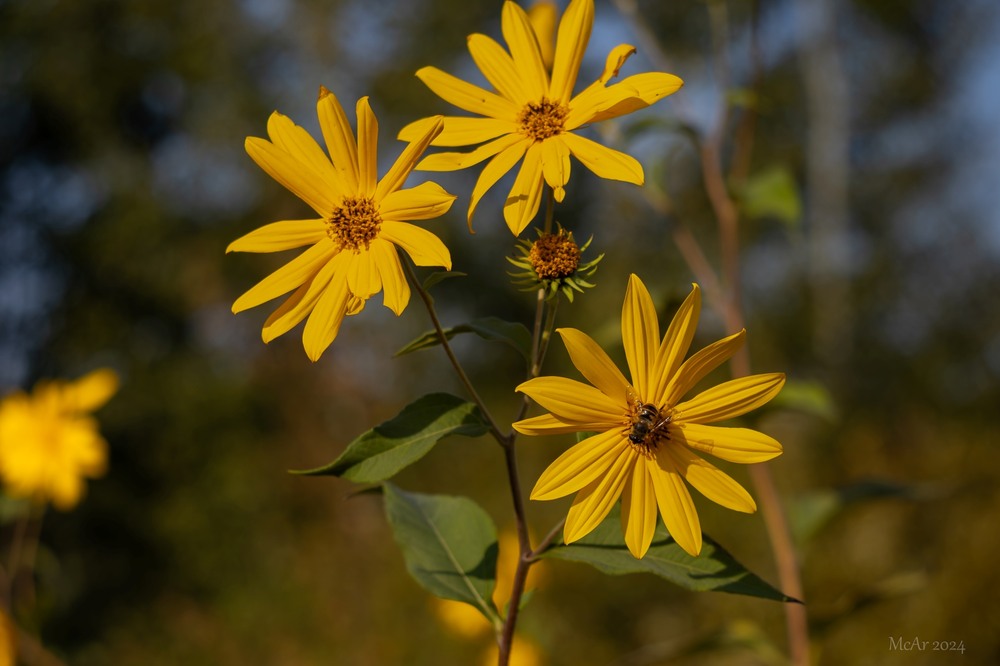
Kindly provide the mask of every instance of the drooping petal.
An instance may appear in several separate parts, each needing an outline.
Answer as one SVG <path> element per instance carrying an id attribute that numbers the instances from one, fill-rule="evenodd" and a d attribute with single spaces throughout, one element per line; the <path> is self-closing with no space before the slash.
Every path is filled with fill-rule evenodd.
<path id="1" fill-rule="evenodd" d="M 436 94 L 446 101 L 466 111 L 485 116 L 512 121 L 520 111 L 519 105 L 508 99 L 446 73 L 434 67 L 424 67 L 417 71 L 416 76 Z"/>
<path id="2" fill-rule="evenodd" d="M 64 409 L 69 412 L 88 412 L 93 411 L 104 405 L 117 391 L 119 384 L 118 376 L 113 370 L 102 368 L 93 371 L 74 381 L 67 384 L 63 397 L 65 402 Z"/>
<path id="3" fill-rule="evenodd" d="M 675 467 L 688 483 L 710 500 L 727 508 L 746 513 L 756 512 L 756 504 L 748 492 L 732 478 L 685 447 L 668 445 L 661 447 L 657 452 L 658 459 L 668 459 L 671 465 Z"/>
<path id="4" fill-rule="evenodd" d="M 268 317 L 262 329 L 262 339 L 265 344 L 294 328 L 298 323 L 305 319 L 313 309 L 327 287 L 338 268 L 346 260 L 346 255 L 340 253 L 329 261 L 308 281 L 302 285 L 290 296 Z"/>
<path id="5" fill-rule="evenodd" d="M 475 185 L 471 197 L 467 217 L 470 233 L 472 230 L 472 217 L 480 201 L 489 189 L 516 165 L 524 155 L 531 144 L 530 140 L 514 135 L 510 135 L 518 139 L 497 154 L 483 169 Z"/>
<path id="6" fill-rule="evenodd" d="M 307 220 L 292 220 L 275 222 L 259 228 L 241 237 L 229 244 L 226 249 L 226 253 L 233 252 L 250 252 L 263 253 L 287 250 L 317 243 L 327 237 L 326 224 L 323 219 L 311 219 Z"/>
<path id="7" fill-rule="evenodd" d="M 345 314 L 350 295 L 347 285 L 346 259 L 338 262 L 338 268 L 307 319 L 303 334 L 303 345 L 308 358 L 314 362 L 318 361 L 322 354 L 335 339 Z"/>
<path id="8" fill-rule="evenodd" d="M 700 522 L 692 499 L 678 470 L 671 465 L 669 460 L 657 458 L 655 462 L 647 462 L 647 468 L 652 480 L 658 508 L 668 531 L 677 543 L 692 556 L 697 556 L 700 552 L 702 544 L 702 536 Z"/>
<path id="9" fill-rule="evenodd" d="M 521 434 L 530 435 L 543 435 L 566 434 L 578 432 L 582 429 L 579 426 L 565 423 L 560 421 L 550 414 L 544 414 L 539 416 L 529 418 L 518 421 L 512 424 L 513 429 Z"/>
<path id="10" fill-rule="evenodd" d="M 646 464 L 634 464 L 632 474 L 626 484 L 622 494 L 622 505 L 621 524 L 626 544 L 634 557 L 641 559 L 647 551 L 653 538 L 657 522 L 657 507 L 655 494 Z"/>
<path id="11" fill-rule="evenodd" d="M 375 201 L 380 201 L 389 194 L 401 188 L 406 179 L 412 171 L 432 140 L 443 130 L 443 117 L 437 116 L 434 122 L 428 125 L 426 133 L 416 140 L 409 143 L 388 171 L 379 182 L 375 190 Z"/>
<path id="12" fill-rule="evenodd" d="M 642 399 L 647 402 L 652 400 L 650 372 L 657 352 L 659 340 L 659 327 L 655 307 L 646 287 L 636 275 L 632 274 L 629 279 L 621 317 L 622 340 L 633 384 Z"/>
<path id="13" fill-rule="evenodd" d="M 572 0 L 562 17 L 558 30 L 549 95 L 550 99 L 564 104 L 570 100 L 577 78 L 579 70 L 591 33 L 594 14 L 593 0 Z"/>
<path id="14" fill-rule="evenodd" d="M 542 165 L 543 175 L 547 184 L 553 189 L 555 200 L 561 203 L 565 195 L 564 187 L 569 180 L 571 167 L 569 150 L 557 135 L 541 143 L 542 149 Z"/>
<path id="15" fill-rule="evenodd" d="M 564 529 L 564 541 L 568 544 L 580 539 L 588 534 L 603 521 L 620 497 L 626 481 L 631 475 L 639 455 L 637 451 L 631 447 L 626 446 L 621 449 L 618 457 L 607 469 L 606 473 L 578 492 L 568 512 Z"/>
<path id="16" fill-rule="evenodd" d="M 677 398 L 668 401 L 666 398 L 668 386 L 674 378 L 690 346 L 699 320 L 701 304 L 701 291 L 697 284 L 692 284 L 692 290 L 676 312 L 657 350 L 653 373 L 653 387 L 650 400 L 658 405 L 675 404 Z"/>
<path id="17" fill-rule="evenodd" d="M 417 266 L 441 266 L 447 270 L 451 269 L 451 259 L 449 250 L 436 235 L 420 227 L 404 222 L 390 221 L 386 220 L 382 223 L 380 237 L 393 243 L 407 252 Z"/>
<path id="18" fill-rule="evenodd" d="M 540 100 L 548 90 L 548 77 L 534 30 L 525 11 L 513 1 L 509 0 L 503 5 L 501 25 L 503 36 L 509 47 L 514 66 L 527 94 L 526 98 L 511 98 L 522 103 L 531 100 Z"/>
<path id="19" fill-rule="evenodd" d="M 531 500 L 550 500 L 560 498 L 578 491 L 605 474 L 612 464 L 626 453 L 629 448 L 623 435 L 616 431 L 609 431 L 595 435 L 583 440 L 566 451 L 548 466 L 536 482 L 530 496 Z"/>
<path id="20" fill-rule="evenodd" d="M 628 382 L 619 369 L 599 345 L 589 336 L 577 329 L 571 328 L 557 328 L 572 362 L 585 378 L 606 395 L 612 399 L 624 401 L 628 386 Z"/>
<path id="21" fill-rule="evenodd" d="M 702 379 L 712 371 L 733 356 L 743 344 L 745 339 L 745 329 L 709 345 L 693 355 L 682 364 L 666 388 L 664 400 L 669 404 L 675 404 Z"/>
<path id="22" fill-rule="evenodd" d="M 580 162 L 594 173 L 602 178 L 627 182 L 638 185 L 642 185 L 644 181 L 644 174 L 641 164 L 629 155 L 612 149 L 570 132 L 565 132 L 560 136 L 572 153 Z"/>
<path id="23" fill-rule="evenodd" d="M 596 388 L 571 379 L 553 376 L 533 378 L 517 386 L 515 390 L 526 394 L 564 423 L 580 425 L 585 429 L 599 430 L 622 429 L 624 420 L 625 404 L 623 399 L 614 400 Z"/>
<path id="24" fill-rule="evenodd" d="M 357 146 L 351 126 L 342 107 L 334 94 L 321 85 L 317 107 L 320 127 L 332 162 L 346 190 L 357 193 L 359 187 Z"/>
<path id="25" fill-rule="evenodd" d="M 383 219 L 398 221 L 421 220 L 437 218 L 447 212 L 451 207 L 457 196 L 447 192 L 439 185 L 433 182 L 425 182 L 412 188 L 397 190 L 387 195 L 381 200 L 379 211 Z"/>
<path id="26" fill-rule="evenodd" d="M 598 81 L 602 84 L 606 84 L 611 79 L 617 77 L 620 70 L 629 57 L 636 53 L 636 48 L 628 44 L 619 44 L 612 49 L 607 56 L 604 69 Z"/>
<path id="27" fill-rule="evenodd" d="M 598 122 L 621 116 L 642 109 L 655 103 L 679 90 L 683 85 L 683 81 L 678 77 L 672 74 L 657 72 L 649 72 L 633 75 L 608 88 L 614 95 L 618 92 L 613 90 L 621 85 L 623 91 L 635 91 L 617 103 L 598 112 L 591 118 L 589 122 Z"/>
<path id="28" fill-rule="evenodd" d="M 317 273 L 324 264 L 336 254 L 337 250 L 332 241 L 326 239 L 309 248 L 292 260 L 265 278 L 238 298 L 232 306 L 232 311 L 236 313 L 261 304 L 296 289 Z"/>
<path id="29" fill-rule="evenodd" d="M 418 164 L 417 169 L 424 171 L 452 171 L 472 166 L 505 150 L 515 145 L 522 144 L 521 155 L 526 150 L 531 141 L 518 134 L 507 134 L 465 153 L 459 152 L 445 152 L 428 155 Z"/>
<path id="30" fill-rule="evenodd" d="M 677 420 L 684 423 L 710 423 L 737 417 L 750 411 L 766 403 L 779 393 L 785 381 L 785 375 L 781 373 L 753 375 L 729 381 L 704 391 L 690 400 L 676 406 Z"/>
<path id="31" fill-rule="evenodd" d="M 378 139 L 378 123 L 366 96 L 358 100 L 356 108 L 358 127 L 358 173 L 359 183 L 358 194 L 367 197 L 373 196 L 378 182 L 377 171 Z"/>
<path id="32" fill-rule="evenodd" d="M 393 244 L 378 237 L 372 243 L 370 247 L 370 255 L 378 271 L 384 291 L 383 303 L 398 316 L 402 313 L 408 303 L 410 295 L 410 289 L 402 269 L 396 248 Z"/>
<path id="33" fill-rule="evenodd" d="M 246 151 L 257 164 L 274 179 L 309 205 L 322 216 L 328 215 L 339 203 L 339 197 L 320 176 L 310 169 L 304 169 L 301 162 L 288 153 L 269 141 L 255 137 L 247 137 L 245 144 Z"/>
<path id="34" fill-rule="evenodd" d="M 348 267 L 347 271 L 348 289 L 353 295 L 361 299 L 366 299 L 379 292 L 382 288 L 380 275 L 368 249 L 358 252 L 346 251 Z"/>
<path id="35" fill-rule="evenodd" d="M 339 198 L 349 193 L 340 180 L 330 160 L 310 134 L 302 127 L 297 125 L 289 118 L 275 111 L 269 118 L 267 128 L 273 144 L 290 155 L 299 162 L 299 168 L 303 171 L 310 171 L 330 190 Z"/>
<path id="36" fill-rule="evenodd" d="M 510 54 L 498 43 L 486 35 L 476 33 L 468 36 L 468 46 L 474 61 L 486 78 L 501 95 L 514 102 L 523 105 L 533 98 L 529 93 L 523 78 Z"/>
<path id="37" fill-rule="evenodd" d="M 544 181 L 542 170 L 542 144 L 536 141 L 526 151 L 522 164 L 503 209 L 504 219 L 512 232 L 516 237 L 528 225 L 538 212 L 541 203 Z"/>
<path id="38" fill-rule="evenodd" d="M 691 423 L 684 423 L 677 425 L 671 424 L 669 432 L 670 438 L 678 443 L 727 461 L 746 464 L 766 461 L 774 458 L 782 453 L 782 445 L 772 437 L 751 429 L 743 428 L 714 426 Z"/>

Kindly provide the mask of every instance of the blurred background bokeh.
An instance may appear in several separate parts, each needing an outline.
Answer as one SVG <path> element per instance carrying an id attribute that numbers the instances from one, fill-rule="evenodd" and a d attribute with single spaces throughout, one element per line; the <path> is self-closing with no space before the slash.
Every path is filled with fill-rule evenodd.
<path id="1" fill-rule="evenodd" d="M 0 0 L 0 393 L 109 365 L 123 378 L 120 392 L 99 414 L 110 448 L 110 469 L 73 513 L 47 513 L 37 567 L 37 600 L 26 622 L 50 650 L 74 665 L 481 664 L 489 637 L 458 632 L 407 574 L 377 498 L 343 480 L 288 475 L 287 471 L 327 464 L 354 437 L 431 389 L 462 393 L 435 349 L 398 358 L 392 354 L 429 325 L 417 302 L 398 319 L 376 301 L 348 322 L 319 363 L 308 362 L 297 330 L 265 346 L 258 336 L 268 307 L 233 316 L 230 303 L 287 256 L 223 255 L 227 242 L 267 222 L 310 216 L 303 204 L 260 171 L 242 150 L 245 136 L 264 136 L 268 114 L 277 108 L 319 137 L 314 100 L 322 83 L 346 104 L 369 94 L 382 128 L 382 169 L 402 147 L 391 138 L 409 120 L 450 110 L 412 75 L 424 64 L 474 78 L 464 38 L 475 31 L 499 38 L 500 0 L 73 0 Z M 610 46 L 626 41 L 640 48 L 622 74 L 651 70 L 657 47 L 687 85 L 667 101 L 602 129 L 607 140 L 641 158 L 649 191 L 593 178 L 577 166 L 558 218 L 607 255 L 591 293 L 560 309 L 560 322 L 590 331 L 621 359 L 617 328 L 627 272 L 639 273 L 667 317 L 695 279 L 674 245 L 672 229 L 688 228 L 716 261 L 717 236 L 703 186 L 696 141 L 731 103 L 731 137 L 748 107 L 754 111 L 752 158 L 740 183 L 745 299 L 754 370 L 787 372 L 797 386 L 794 400 L 764 412 L 754 426 L 781 439 L 786 453 L 770 464 L 797 534 L 816 660 L 825 664 L 1000 664 L 1000 442 L 998 436 L 1000 357 L 1000 130 L 1000 6 L 991 0 L 600 1 L 585 68 L 595 77 Z M 607 577 L 581 564 L 549 563 L 524 615 L 521 629 L 547 664 L 772 664 L 785 652 L 784 615 L 780 604 L 719 593 L 691 594 L 654 577 Z M 489 314 L 528 321 L 534 298 L 511 287 L 505 274 L 514 242 L 498 214 L 504 183 L 480 207 L 475 235 L 468 234 L 463 216 L 475 174 L 461 172 L 436 179 L 461 198 L 449 216 L 427 224 L 445 239 L 464 278 L 439 284 L 436 297 L 446 325 Z M 407 489 L 473 496 L 506 528 L 511 514 L 500 452 L 490 440 L 453 439 L 397 479 Z M 762 520 L 699 503 L 704 529 L 753 571 L 777 584 Z M 512 413 L 523 369 L 513 351 L 475 339 L 456 346 L 500 414 Z M 519 449 L 529 484 L 566 443 L 525 441 Z M 890 637 L 964 642 L 965 654 L 891 651 Z M 528 507 L 535 532 L 542 535 L 566 508 L 559 502 Z M 725 334 L 721 319 L 706 309 L 696 343 Z M 555 344 L 547 369 L 572 373 L 565 351 Z M 748 484 L 744 469 L 725 468 Z"/>

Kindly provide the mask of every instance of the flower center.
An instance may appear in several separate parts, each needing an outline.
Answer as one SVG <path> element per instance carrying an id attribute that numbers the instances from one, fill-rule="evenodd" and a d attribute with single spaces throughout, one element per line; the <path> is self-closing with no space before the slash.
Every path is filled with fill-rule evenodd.
<path id="1" fill-rule="evenodd" d="M 576 271 L 579 265 L 581 256 L 581 250 L 569 233 L 544 234 L 534 242 L 529 253 L 529 259 L 533 268 L 540 279 L 555 280 L 571 277 Z"/>
<path id="2" fill-rule="evenodd" d="M 343 250 L 351 250 L 357 253 L 363 249 L 367 250 L 371 242 L 378 236 L 382 221 L 380 214 L 372 199 L 364 197 L 345 197 L 339 207 L 335 208 L 327 220 L 327 235 Z"/>
<path id="3" fill-rule="evenodd" d="M 626 429 L 622 432 L 627 437 L 629 444 L 645 457 L 653 458 L 661 441 L 669 440 L 669 426 L 672 416 L 672 411 L 665 408 L 660 408 L 653 404 L 644 402 L 630 389 L 627 394 L 629 408 L 626 414 Z"/>
<path id="4" fill-rule="evenodd" d="M 563 131 L 565 120 L 569 111 L 567 107 L 543 97 L 541 101 L 536 103 L 529 103 L 522 109 L 517 118 L 522 133 L 537 141 L 544 140 Z"/>

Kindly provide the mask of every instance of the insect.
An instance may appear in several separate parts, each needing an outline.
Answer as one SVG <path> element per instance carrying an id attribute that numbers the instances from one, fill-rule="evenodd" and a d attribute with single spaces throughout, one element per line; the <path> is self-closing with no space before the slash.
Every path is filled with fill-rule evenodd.
<path id="1" fill-rule="evenodd" d="M 653 404 L 643 402 L 633 388 L 629 386 L 626 390 L 626 399 L 632 407 L 631 426 L 628 438 L 634 444 L 648 447 L 655 442 L 656 438 L 660 436 L 662 430 L 670 421 L 670 415 L 662 415 L 660 409 Z"/>

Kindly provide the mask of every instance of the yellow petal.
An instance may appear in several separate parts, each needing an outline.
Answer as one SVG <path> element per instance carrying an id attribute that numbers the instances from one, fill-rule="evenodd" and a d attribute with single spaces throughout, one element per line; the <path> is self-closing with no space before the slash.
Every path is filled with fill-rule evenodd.
<path id="1" fill-rule="evenodd" d="M 580 67 L 592 30 L 594 11 L 593 0 L 572 0 L 560 21 L 555 50 L 551 83 L 549 89 L 549 99 L 566 104 L 570 100 Z"/>
<path id="2" fill-rule="evenodd" d="M 702 379 L 713 370 L 733 356 L 743 344 L 745 339 L 745 329 L 703 348 L 685 361 L 680 367 L 667 387 L 664 400 L 668 404 L 675 404 Z"/>
<path id="3" fill-rule="evenodd" d="M 621 86 L 623 91 L 632 90 L 633 94 L 627 95 L 617 103 L 608 107 L 593 115 L 589 122 L 598 122 L 621 116 L 641 109 L 651 105 L 672 94 L 682 87 L 683 81 L 675 75 L 657 72 L 648 72 L 631 76 L 614 85 L 607 88 L 612 94 L 617 94 L 616 87 Z"/>
<path id="4" fill-rule="evenodd" d="M 232 306 L 232 311 L 236 313 L 261 304 L 296 289 L 316 274 L 324 264 L 336 254 L 337 250 L 332 241 L 326 239 L 314 245 L 261 281 L 237 299 Z"/>
<path id="5" fill-rule="evenodd" d="M 683 423 L 676 426 L 672 424 L 670 428 L 670 440 L 727 461 L 746 464 L 766 461 L 774 458 L 782 453 L 782 445 L 775 439 L 757 431 L 745 428 L 724 427 L 690 423 Z"/>
<path id="6" fill-rule="evenodd" d="M 317 243 L 327 236 L 326 225 L 324 219 L 312 219 L 308 220 L 294 220 L 274 222 L 259 228 L 245 235 L 234 241 L 226 248 L 226 252 L 273 252 L 287 250 Z"/>
<path id="7" fill-rule="evenodd" d="M 621 429 L 624 423 L 625 405 L 624 398 L 615 401 L 596 388 L 568 378 L 551 376 L 533 378 L 516 387 L 516 391 L 525 393 L 555 417 L 565 423 L 584 426 L 580 429 L 607 430 L 614 428 Z"/>
<path id="8" fill-rule="evenodd" d="M 680 394 L 667 401 L 667 388 L 674 378 L 689 348 L 699 321 L 701 302 L 701 291 L 697 284 L 692 284 L 692 290 L 673 317 L 656 354 L 653 373 L 654 384 L 649 400 L 659 405 L 675 404 Z"/>
<path id="9" fill-rule="evenodd" d="M 598 344 L 591 338 L 583 332 L 573 328 L 560 328 L 556 330 L 562 339 L 573 364 L 589 382 L 599 389 L 607 396 L 615 400 L 624 400 L 628 386 L 628 382 L 616 365 Z"/>
<path id="10" fill-rule="evenodd" d="M 88 412 L 93 411 L 104 405 L 115 393 L 118 389 L 119 383 L 118 375 L 112 370 L 108 368 L 102 368 L 93 371 L 76 380 L 67 384 L 64 396 L 66 410 L 73 412 Z"/>
<path id="11" fill-rule="evenodd" d="M 543 435 L 566 434 L 578 432 L 581 430 L 579 426 L 563 423 L 550 414 L 545 414 L 538 416 L 529 418 L 518 421 L 512 424 L 513 429 L 521 434 L 530 435 Z"/>
<path id="12" fill-rule="evenodd" d="M 636 48 L 628 44 L 619 44 L 610 51 L 606 59 L 604 70 L 599 79 L 600 84 L 605 84 L 612 78 L 617 77 L 621 67 L 623 66 L 627 59 L 636 53 Z"/>
<path id="13" fill-rule="evenodd" d="M 428 155 L 420 162 L 417 168 L 423 171 L 450 171 L 465 168 L 476 164 L 501 152 L 514 145 L 523 143 L 522 154 L 530 142 L 524 136 L 517 134 L 507 134 L 487 143 L 469 152 L 445 152 Z"/>
<path id="14" fill-rule="evenodd" d="M 446 73 L 434 67 L 423 67 L 416 74 L 433 92 L 446 101 L 464 110 L 483 116 L 513 121 L 520 110 L 520 106 L 510 100 Z"/>
<path id="15" fill-rule="evenodd" d="M 398 316 L 402 313 L 408 303 L 410 295 L 410 289 L 402 269 L 396 248 L 393 244 L 380 238 L 373 240 L 370 249 L 370 255 L 379 273 L 384 291 L 383 303 Z"/>
<path id="16" fill-rule="evenodd" d="M 368 249 L 357 252 L 347 252 L 348 257 L 347 261 L 348 265 L 347 273 L 348 289 L 353 295 L 361 299 L 366 299 L 379 292 L 382 288 L 380 276 Z"/>
<path id="17" fill-rule="evenodd" d="M 653 400 L 650 372 L 657 352 L 659 339 L 659 329 L 656 311 L 651 298 L 644 284 L 636 275 L 632 274 L 629 279 L 621 317 L 622 339 L 633 384 L 643 401 L 649 402 Z"/>
<path id="18" fill-rule="evenodd" d="M 449 250 L 437 236 L 427 230 L 405 222 L 389 221 L 383 221 L 380 233 L 380 237 L 395 244 L 407 252 L 417 266 L 441 266 L 450 271 L 452 265 Z"/>
<path id="19" fill-rule="evenodd" d="M 551 68 L 554 56 L 555 40 L 555 34 L 558 17 L 558 10 L 554 2 L 546 0 L 540 0 L 533 3 L 527 11 L 532 26 L 535 32 L 543 62 L 547 69 Z"/>
<path id="20" fill-rule="evenodd" d="M 415 187 L 402 190 L 396 190 L 385 197 L 380 201 L 379 211 L 384 220 L 403 221 L 432 219 L 440 216 L 448 211 L 457 197 L 447 192 L 439 185 L 433 182 L 425 182 Z"/>
<path id="21" fill-rule="evenodd" d="M 317 107 L 320 127 L 331 159 L 336 170 L 344 184 L 344 189 L 356 193 L 359 187 L 357 146 L 351 126 L 342 107 L 334 94 L 321 85 Z"/>
<path id="22" fill-rule="evenodd" d="M 322 354 L 334 340 L 342 323 L 350 296 L 347 286 L 346 260 L 338 262 L 338 268 L 327 287 L 322 294 L 308 318 L 303 333 L 303 345 L 308 358 L 314 362 L 318 361 Z"/>
<path id="23" fill-rule="evenodd" d="M 585 124 L 591 123 L 595 117 L 609 109 L 617 107 L 627 100 L 636 99 L 637 92 L 632 88 L 619 85 L 605 87 L 600 81 L 596 81 L 574 97 L 569 104 L 569 111 L 565 120 L 564 129 L 568 131 L 574 130 Z"/>
<path id="24" fill-rule="evenodd" d="M 514 235 L 518 236 L 537 214 L 541 201 L 544 181 L 542 171 L 542 144 L 536 141 L 526 151 L 523 162 L 507 199 L 504 204 L 503 212 L 506 223 Z"/>
<path id="25" fill-rule="evenodd" d="M 358 100 L 356 108 L 358 127 L 358 164 L 359 184 L 358 193 L 369 198 L 374 194 L 378 182 L 377 171 L 378 137 L 378 123 L 366 96 Z"/>
<path id="26" fill-rule="evenodd" d="M 443 127 L 443 117 L 437 116 L 435 122 L 428 125 L 426 133 L 418 139 L 409 143 L 383 178 L 379 181 L 375 191 L 375 199 L 380 202 L 384 197 L 400 188 L 414 168 L 433 138 L 439 134 Z"/>
<path id="27" fill-rule="evenodd" d="M 300 322 L 312 311 L 319 299 L 327 288 L 334 274 L 347 258 L 347 254 L 339 253 L 331 259 L 308 281 L 301 286 L 278 307 L 267 319 L 262 329 L 262 340 L 266 344 L 295 327 Z"/>
<path id="28" fill-rule="evenodd" d="M 710 500 L 727 508 L 746 513 L 756 512 L 756 504 L 747 491 L 738 483 L 726 474 L 683 446 L 666 445 L 657 451 L 657 459 L 669 459 L 669 464 L 676 468 L 686 481 Z"/>
<path id="29" fill-rule="evenodd" d="M 549 465 L 539 478 L 531 492 L 530 499 L 542 501 L 560 498 L 578 491 L 605 474 L 610 467 L 630 449 L 623 435 L 616 431 L 608 431 L 587 438 L 570 448 Z"/>
<path id="30" fill-rule="evenodd" d="M 517 132 L 520 128 L 513 120 L 484 117 L 463 117 L 451 116 L 445 118 L 443 131 L 431 144 L 437 146 L 460 146 L 475 145 L 494 139 L 503 135 Z"/>
<path id="31" fill-rule="evenodd" d="M 622 506 L 621 523 L 626 544 L 634 557 L 641 559 L 647 551 L 653 538 L 657 522 L 657 506 L 653 487 L 646 464 L 635 464 L 622 494 Z"/>
<path id="32" fill-rule="evenodd" d="M 513 59 L 501 45 L 491 38 L 485 35 L 477 33 L 468 36 L 468 46 L 473 59 L 486 78 L 502 96 L 514 102 L 522 105 L 534 98 L 528 91 Z"/>
<path id="33" fill-rule="evenodd" d="M 606 473 L 581 490 L 574 499 L 567 515 L 564 531 L 564 543 L 571 543 L 587 535 L 604 520 L 621 495 L 626 481 L 630 477 L 639 455 L 637 451 L 628 445 L 620 448 L 620 455 L 607 469 Z"/>
<path id="34" fill-rule="evenodd" d="M 590 140 L 570 132 L 559 135 L 572 153 L 583 165 L 602 178 L 632 183 L 641 186 L 645 180 L 641 164 L 629 155 L 609 148 Z"/>
<path id="35" fill-rule="evenodd" d="M 710 423 L 740 416 L 766 403 L 779 393 L 786 379 L 783 373 L 753 375 L 729 381 L 704 391 L 688 401 L 677 405 L 677 421 L 684 423 Z"/>
<path id="36" fill-rule="evenodd" d="M 697 556 L 700 552 L 702 544 L 702 535 L 699 519 L 691 497 L 678 470 L 669 465 L 669 461 L 665 461 L 658 458 L 656 462 L 647 462 L 647 468 L 652 480 L 658 508 L 668 531 L 674 539 L 676 543 L 692 556 Z"/>
<path id="37" fill-rule="evenodd" d="M 492 186 L 515 166 L 525 154 L 532 142 L 516 135 L 509 135 L 515 140 L 490 160 L 484 168 L 476 182 L 471 196 L 467 217 L 470 232 L 472 232 L 472 217 L 481 199 Z"/>
<path id="38" fill-rule="evenodd" d="M 514 66 L 524 86 L 528 97 L 514 100 L 522 103 L 531 100 L 540 100 L 548 90 L 548 76 L 541 55 L 535 32 L 525 11 L 513 1 L 507 0 L 503 5 L 501 26 L 503 35 L 509 47 Z"/>
<path id="39" fill-rule="evenodd" d="M 350 193 L 339 180 L 338 175 L 328 157 L 309 133 L 282 114 L 275 112 L 269 117 L 267 129 L 273 144 L 290 155 L 299 162 L 300 168 L 310 170 L 324 183 L 325 187 L 335 193 L 337 198 Z"/>
<path id="40" fill-rule="evenodd" d="M 564 186 L 568 182 L 570 175 L 570 152 L 564 143 L 556 136 L 542 142 L 542 163 L 543 175 L 547 184 L 553 189 L 555 200 L 561 203 L 565 194 Z"/>
<path id="41" fill-rule="evenodd" d="M 309 205 L 322 216 L 328 215 L 340 202 L 339 196 L 312 169 L 304 168 L 301 162 L 285 151 L 266 140 L 255 137 L 247 137 L 245 144 L 246 151 L 255 162 L 274 179 Z"/>

